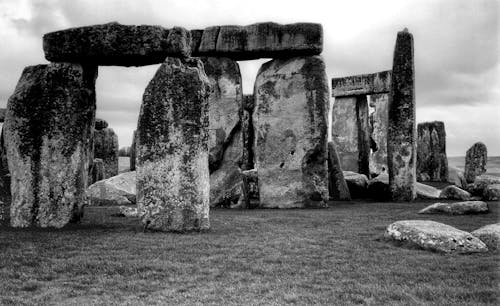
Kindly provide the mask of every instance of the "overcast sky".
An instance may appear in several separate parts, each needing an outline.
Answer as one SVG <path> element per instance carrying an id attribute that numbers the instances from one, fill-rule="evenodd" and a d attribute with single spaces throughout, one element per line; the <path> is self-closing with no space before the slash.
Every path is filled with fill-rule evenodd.
<path id="1" fill-rule="evenodd" d="M 257 22 L 273 21 L 279 23 L 312 22 L 322 23 L 324 30 L 324 47 L 323 56 L 326 62 L 328 78 L 381 71 L 391 69 L 396 32 L 406 27 L 413 33 L 415 46 L 417 122 L 440 120 L 445 122 L 447 137 L 447 152 L 449 156 L 461 156 L 475 141 L 482 141 L 487 145 L 490 156 L 500 155 L 500 118 L 499 1 L 489 0 L 370 1 L 260 0 L 239 1 L 231 0 L 160 0 L 156 1 L 136 0 L 0 0 L 0 107 L 5 107 L 25 66 L 45 63 L 42 47 L 42 35 L 47 32 L 73 27 L 117 21 L 123 24 L 155 24 L 167 27 L 180 26 L 191 29 L 230 24 L 245 25 Z M 97 83 L 97 116 L 106 120 L 119 136 L 120 146 L 130 146 L 132 132 L 135 128 L 143 92 L 158 65 L 135 68 L 113 67 L 100 67 Z M 251 93 L 258 68 L 265 60 L 240 62 L 244 93 Z"/>

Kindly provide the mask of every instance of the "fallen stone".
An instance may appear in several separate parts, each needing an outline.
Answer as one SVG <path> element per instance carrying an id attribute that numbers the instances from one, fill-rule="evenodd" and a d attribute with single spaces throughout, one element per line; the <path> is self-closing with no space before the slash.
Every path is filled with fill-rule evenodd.
<path id="1" fill-rule="evenodd" d="M 90 206 L 101 206 L 124 205 L 128 205 L 136 203 L 136 172 L 126 172 L 113 177 L 98 181 L 87 188 L 87 195 L 90 201 Z"/>
<path id="2" fill-rule="evenodd" d="M 83 216 L 83 206 L 86 201 L 85 192 L 87 185 L 91 146 L 92 126 L 95 114 L 95 81 L 97 74 L 96 67 L 84 67 L 78 64 L 54 63 L 53 64 L 32 66 L 25 68 L 13 94 L 8 101 L 6 120 L 3 126 L 10 173 L 12 178 L 12 199 L 10 213 L 10 224 L 14 227 L 26 227 L 31 226 L 60 228 L 71 222 L 76 222 Z"/>
<path id="3" fill-rule="evenodd" d="M 452 185 L 446 187 L 441 191 L 440 196 L 441 199 L 460 200 L 465 201 L 470 200 L 471 196 L 472 195 L 468 192 L 456 186 Z"/>
<path id="4" fill-rule="evenodd" d="M 372 94 L 370 97 L 370 106 L 374 108 L 371 118 L 371 144 L 370 142 L 371 152 L 369 160 L 370 174 L 375 173 L 373 174 L 379 175 L 380 173 L 388 171 L 387 160 L 387 138 L 388 116 L 388 94 Z"/>
<path id="5" fill-rule="evenodd" d="M 459 215 L 469 214 L 488 213 L 489 211 L 488 206 L 485 202 L 481 201 L 463 201 L 465 202 L 445 203 L 436 203 L 425 208 L 420 211 L 419 210 L 419 214 L 439 214 L 444 213 L 442 214 Z"/>
<path id="6" fill-rule="evenodd" d="M 417 180 L 422 181 L 447 182 L 448 178 L 448 162 L 446 154 L 446 135 L 444 123 L 440 121 L 419 123 L 417 127 L 418 132 L 417 153 Z"/>
<path id="7" fill-rule="evenodd" d="M 119 209 L 119 213 L 125 217 L 140 217 L 139 210 L 135 207 L 120 206 Z"/>
<path id="8" fill-rule="evenodd" d="M 419 199 L 438 199 L 440 195 L 441 191 L 435 187 L 424 184 L 417 182 L 415 184 L 415 188 L 418 200 Z"/>
<path id="9" fill-rule="evenodd" d="M 467 184 L 463 171 L 457 168 L 452 166 L 448 166 L 448 178 L 447 182 L 453 184 L 458 187 L 463 189 L 467 188 Z"/>
<path id="10" fill-rule="evenodd" d="M 208 159 L 208 142 L 210 82 L 204 71 L 203 64 L 199 59 L 193 58 L 182 59 L 168 57 L 158 70 L 145 91 L 138 122 L 137 135 L 137 205 L 142 214 L 141 221 L 145 228 L 155 230 L 179 232 L 209 230 L 209 205 L 210 193 Z"/>
<path id="11" fill-rule="evenodd" d="M 497 224 L 492 224 L 484 226 L 470 233 L 474 236 L 478 238 L 484 243 L 486 244 L 489 250 L 499 250 L 500 248 L 500 223 L 495 223 Z"/>
<path id="12" fill-rule="evenodd" d="M 260 199 L 261 206 L 267 208 L 325 207 L 328 199 L 327 140 L 327 113 L 329 100 L 327 79 L 323 59 L 318 56 L 311 56 L 272 60 L 263 64 L 257 75 L 254 92 L 256 105 L 253 118 L 255 134 L 255 166 L 258 171 Z"/>
<path id="13" fill-rule="evenodd" d="M 343 171 L 343 175 L 349 189 L 350 194 L 352 199 L 353 197 L 354 199 L 361 198 L 365 198 L 368 196 L 367 191 L 368 183 L 368 179 L 366 175 L 353 172 L 349 171 Z"/>
<path id="14" fill-rule="evenodd" d="M 104 163 L 102 159 L 96 157 L 93 161 L 92 165 L 90 166 L 89 177 L 89 185 L 90 185 L 98 181 L 105 179 L 104 167 Z"/>
<path id="15" fill-rule="evenodd" d="M 448 253 L 457 253 L 462 254 L 482 252 L 487 252 L 488 248 L 483 242 L 469 233 L 444 224 L 428 220 L 405 220 L 403 221 L 398 221 L 389 225 L 386 230 L 384 236 L 388 239 L 411 246 L 415 246 L 427 250 Z"/>
<path id="16" fill-rule="evenodd" d="M 367 188 L 369 198 L 380 201 L 386 201 L 390 199 L 389 184 L 389 178 L 387 172 L 382 172 L 382 173 L 368 181 Z"/>
<path id="17" fill-rule="evenodd" d="M 328 142 L 328 163 L 329 185 L 329 193 L 330 199 L 335 200 L 343 200 L 347 201 L 351 200 L 350 192 L 344 177 L 340 163 L 340 161 L 334 146 L 333 142 Z"/>
<path id="18" fill-rule="evenodd" d="M 100 130 L 104 129 L 108 127 L 108 123 L 104 119 L 96 118 L 95 121 L 95 130 Z"/>
<path id="19" fill-rule="evenodd" d="M 113 129 L 109 128 L 105 128 L 103 129 L 94 131 L 94 158 L 98 158 L 103 160 L 104 166 L 104 177 L 109 178 L 117 175 L 119 168 L 119 150 L 118 137 L 115 133 Z"/>
<path id="20" fill-rule="evenodd" d="M 500 200 L 500 184 L 490 184 L 492 185 L 488 185 L 484 190 L 483 195 L 483 200 L 488 201 L 496 201 Z"/>
<path id="21" fill-rule="evenodd" d="M 467 182 L 470 183 L 474 182 L 476 177 L 481 175 L 486 172 L 487 155 L 487 147 L 481 142 L 479 142 L 474 144 L 471 148 L 468 149 L 466 153 L 465 164 L 465 177 Z"/>
<path id="22" fill-rule="evenodd" d="M 191 52 L 191 33 L 183 28 L 166 29 L 159 26 L 139 25 L 141 26 L 123 25 L 112 21 L 112 23 L 74 28 L 48 33 L 43 36 L 43 47 L 46 60 L 53 62 L 67 62 L 109 66 L 109 65 L 122 66 L 141 66 L 162 63 L 167 56 L 180 57 L 188 57 Z"/>
<path id="23" fill-rule="evenodd" d="M 476 177 L 473 184 L 472 185 L 468 185 L 468 189 L 466 189 L 474 195 L 481 196 L 485 195 L 484 194 L 486 189 L 491 185 L 500 184 L 500 177 L 489 175 L 481 175 Z"/>
<path id="24" fill-rule="evenodd" d="M 332 80 L 332 97 L 350 96 L 367 95 L 386 93 L 390 92 L 392 74 L 391 71 L 383 71 L 371 74 L 365 74 L 346 77 L 334 78 Z"/>

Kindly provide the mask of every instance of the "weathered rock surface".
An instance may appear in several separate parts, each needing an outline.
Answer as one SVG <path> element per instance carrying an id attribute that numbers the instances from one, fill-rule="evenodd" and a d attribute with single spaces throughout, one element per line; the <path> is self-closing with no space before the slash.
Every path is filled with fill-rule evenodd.
<path id="1" fill-rule="evenodd" d="M 386 230 L 384 235 L 387 239 L 417 247 L 427 250 L 449 253 L 465 253 L 487 252 L 488 248 L 483 242 L 469 233 L 444 224 L 428 220 L 406 220 L 402 221 L 398 221 L 389 225 Z"/>
<path id="2" fill-rule="evenodd" d="M 228 58 L 204 57 L 200 59 L 202 60 L 206 74 L 209 79 L 212 86 L 212 90 L 209 99 L 209 166 L 211 172 L 219 168 L 226 148 L 237 128 L 241 128 L 239 123 L 243 97 L 242 90 L 241 76 L 238 63 Z"/>
<path id="3" fill-rule="evenodd" d="M 467 187 L 467 184 L 463 171 L 457 168 L 452 166 L 448 166 L 448 183 L 451 183 L 458 187 L 463 189 Z"/>
<path id="4" fill-rule="evenodd" d="M 105 179 L 104 164 L 103 160 L 99 158 L 94 158 L 93 161 L 89 171 L 89 185 L 90 185 L 98 181 Z"/>
<path id="5" fill-rule="evenodd" d="M 350 194 L 352 199 L 353 198 L 366 198 L 367 196 L 368 179 L 366 175 L 357 173 L 350 171 L 343 171 L 343 175 L 349 189 Z"/>
<path id="6" fill-rule="evenodd" d="M 414 62 L 413 35 L 406 30 L 398 32 L 393 58 L 392 81 L 388 105 L 388 119 L 389 117 L 387 146 L 388 152 L 389 186 L 392 199 L 396 201 L 410 201 L 416 198 L 415 184 L 416 180 L 415 174 L 416 160 L 416 147 L 417 141 L 415 123 L 416 112 L 415 111 L 415 100 L 414 85 L 415 81 L 414 72 Z"/>
<path id="7" fill-rule="evenodd" d="M 467 182 L 470 183 L 474 182 L 475 178 L 480 175 L 484 174 L 486 172 L 487 154 L 487 147 L 481 142 L 477 142 L 472 147 L 467 150 L 465 160 L 465 177 Z"/>
<path id="8" fill-rule="evenodd" d="M 6 225 L 10 224 L 10 213 L 11 193 L 10 189 L 11 179 L 7 159 L 7 148 L 5 142 L 4 136 L 4 132 L 3 127 L 0 134 L 0 225 Z"/>
<path id="9" fill-rule="evenodd" d="M 500 200 L 500 184 L 491 184 L 486 187 L 483 192 L 483 200 L 488 201 L 496 201 Z"/>
<path id="10" fill-rule="evenodd" d="M 445 203 L 436 203 L 429 206 L 419 211 L 419 214 L 440 214 L 445 213 L 443 214 L 460 215 L 469 214 L 486 213 L 489 211 L 487 203 L 480 201 L 463 201 L 465 202 Z"/>
<path id="11" fill-rule="evenodd" d="M 371 122 L 371 141 L 370 145 L 372 150 L 369 161 L 370 173 L 378 174 L 388 171 L 387 160 L 387 139 L 388 117 L 388 94 L 374 94 L 370 96 L 370 106 L 374 108 L 374 112 L 370 116 Z"/>
<path id="12" fill-rule="evenodd" d="M 136 139 L 137 135 L 136 130 L 134 130 L 132 138 L 132 141 L 130 153 L 130 171 L 135 171 L 136 169 L 136 149 L 137 141 Z"/>
<path id="13" fill-rule="evenodd" d="M 0 123 L 3 123 L 5 121 L 6 109 L 7 108 L 0 108 Z"/>
<path id="14" fill-rule="evenodd" d="M 339 158 L 334 146 L 333 142 L 328 142 L 328 166 L 329 188 L 329 195 L 330 199 L 335 200 L 351 200 L 350 192 L 344 177 Z"/>
<path id="15" fill-rule="evenodd" d="M 242 184 L 241 189 L 242 193 L 238 202 L 236 206 L 232 206 L 232 208 L 244 208 L 248 209 L 251 208 L 255 208 L 259 206 L 259 197 L 258 174 L 256 169 L 252 169 L 250 170 L 242 171 Z"/>
<path id="16" fill-rule="evenodd" d="M 43 47 L 46 59 L 53 62 L 63 62 L 84 63 L 96 65 L 139 66 L 163 63 L 167 56 L 180 57 L 188 57 L 191 52 L 191 33 L 183 28 L 166 29 L 158 26 L 139 25 L 141 26 L 123 25 L 112 21 L 112 23 L 74 28 L 48 33 L 43 36 Z"/>
<path id="17" fill-rule="evenodd" d="M 317 56 L 271 60 L 261 66 L 256 79 L 254 92 L 256 105 L 253 116 L 255 133 L 255 158 L 259 179 L 260 202 L 262 207 L 270 208 L 315 207 L 324 207 L 328 198 L 327 143 L 328 86 L 323 58 Z"/>
<path id="18" fill-rule="evenodd" d="M 474 182 L 471 187 L 472 188 L 468 188 L 468 192 L 469 190 L 473 195 L 482 196 L 484 195 L 486 189 L 491 185 L 500 184 L 500 177 L 489 175 L 480 175 L 475 178 Z"/>
<path id="19" fill-rule="evenodd" d="M 125 217 L 132 217 L 130 218 L 136 217 L 140 217 L 140 215 L 139 211 L 136 207 L 120 206 L 119 209 L 119 213 Z"/>
<path id="20" fill-rule="evenodd" d="M 94 67 L 83 67 L 77 64 L 56 63 L 52 64 L 32 66 L 25 68 L 13 94 L 8 101 L 8 108 L 4 127 L 9 168 L 12 179 L 12 200 L 10 212 L 10 224 L 15 227 L 25 227 L 32 226 L 61 228 L 71 221 L 77 221 L 83 214 L 83 205 L 86 200 L 85 194 L 88 178 L 88 171 L 92 141 L 91 136 L 95 113 L 95 80 L 98 70 Z"/>
<path id="21" fill-rule="evenodd" d="M 119 156 L 118 152 L 119 150 L 118 137 L 115 133 L 112 128 L 106 128 L 94 131 L 94 158 L 98 158 L 103 160 L 104 164 L 104 177 L 109 178 L 117 175 L 119 167 Z"/>
<path id="22" fill-rule="evenodd" d="M 424 184 L 417 182 L 416 181 L 415 188 L 418 200 L 419 199 L 438 199 L 440 195 L 441 191 L 435 187 Z"/>
<path id="23" fill-rule="evenodd" d="M 321 54 L 323 47 L 323 32 L 321 24 L 311 23 L 301 23 L 282 25 L 270 22 L 260 23 L 245 26 L 217 26 L 204 29 L 200 39 L 198 48 L 193 52 L 193 56 L 206 56 L 227 57 L 237 60 L 248 60 L 262 58 L 280 58 L 284 57 L 289 58 L 297 56 L 316 55 Z M 195 38 L 195 44 L 198 44 L 198 38 Z"/>
<path id="24" fill-rule="evenodd" d="M 243 100 L 243 111 L 241 119 L 241 124 L 243 145 L 242 170 L 247 170 L 254 169 L 254 144 L 255 138 L 253 122 L 252 116 L 254 109 L 254 95 L 244 95 Z"/>
<path id="25" fill-rule="evenodd" d="M 113 177 L 98 181 L 87 188 L 87 195 L 90 200 L 90 205 L 97 206 L 120 205 L 127 205 L 136 203 L 136 171 L 126 172 Z"/>
<path id="26" fill-rule="evenodd" d="M 495 223 L 497 224 L 492 224 L 484 226 L 470 233 L 474 236 L 478 238 L 484 243 L 486 244 L 489 250 L 496 250 L 500 249 L 500 223 Z"/>
<path id="27" fill-rule="evenodd" d="M 205 230 L 209 228 L 209 199 L 210 195 L 208 157 L 208 142 L 209 110 L 208 99 L 210 92 L 210 83 L 204 71 L 202 62 L 196 58 L 181 59 L 168 57 L 158 70 L 148 85 L 144 94 L 137 129 L 137 203 L 142 215 L 141 222 L 148 229 L 181 232 L 195 230 Z"/>
<path id="28" fill-rule="evenodd" d="M 444 123 L 441 121 L 435 121 L 433 122 L 419 123 L 417 127 L 418 132 L 417 153 L 417 179 L 420 181 L 425 181 L 446 182 L 448 179 L 448 162 L 446 154 L 446 135 Z"/>
<path id="29" fill-rule="evenodd" d="M 347 96 L 368 95 L 386 93 L 390 92 L 392 74 L 391 71 L 384 71 L 376 73 L 351 76 L 348 77 L 332 78 L 332 96 L 335 97 Z"/>
<path id="30" fill-rule="evenodd" d="M 95 121 L 95 130 L 100 130 L 104 129 L 108 127 L 108 123 L 104 119 L 96 118 Z"/>
<path id="31" fill-rule="evenodd" d="M 367 188 L 369 198 L 381 201 L 385 201 L 390 199 L 389 184 L 389 180 L 388 173 L 385 171 L 373 178 L 368 181 Z"/>
<path id="32" fill-rule="evenodd" d="M 472 195 L 468 192 L 456 186 L 452 185 L 446 187 L 441 191 L 440 198 L 445 199 L 456 200 L 460 200 L 465 201 L 470 200 L 471 196 Z"/>

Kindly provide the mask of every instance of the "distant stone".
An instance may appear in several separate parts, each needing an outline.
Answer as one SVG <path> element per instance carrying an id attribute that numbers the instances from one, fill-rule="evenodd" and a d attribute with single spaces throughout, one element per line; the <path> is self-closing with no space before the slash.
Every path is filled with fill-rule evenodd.
<path id="1" fill-rule="evenodd" d="M 269 22 L 265 23 L 259 23 L 246 26 L 219 26 L 206 28 L 203 32 L 199 46 L 195 53 L 193 50 L 193 56 L 206 56 L 227 57 L 237 60 L 249 60 L 261 58 L 289 58 L 299 56 L 309 56 L 321 54 L 323 47 L 323 32 L 321 24 L 311 23 L 301 23 L 282 25 Z"/>
<path id="2" fill-rule="evenodd" d="M 447 182 L 453 184 L 458 187 L 463 189 L 467 188 L 467 184 L 463 171 L 457 168 L 452 166 L 448 166 L 448 178 Z"/>
<path id="3" fill-rule="evenodd" d="M 119 164 L 119 150 L 118 137 L 115 133 L 113 129 L 109 128 L 105 128 L 103 129 L 94 131 L 94 158 L 99 158 L 103 160 L 104 164 L 104 177 L 107 178 L 115 176 L 118 174 Z"/>
<path id="4" fill-rule="evenodd" d="M 146 229 L 179 232 L 209 230 L 209 205 L 210 193 L 208 159 L 208 142 L 210 82 L 205 73 L 202 62 L 196 58 L 181 59 L 168 57 L 159 68 L 145 90 L 137 127 L 137 205 L 142 214 L 140 219 Z"/>
<path id="5" fill-rule="evenodd" d="M 427 250 L 448 253 L 457 253 L 462 254 L 484 252 L 488 251 L 487 246 L 481 241 L 469 233 L 444 224 L 428 220 L 405 220 L 403 221 L 398 221 L 389 225 L 386 230 L 384 236 L 388 239 L 410 246 L 415 246 Z"/>
<path id="6" fill-rule="evenodd" d="M 232 205 L 237 203 L 241 195 L 242 181 L 240 168 L 235 165 L 231 167 L 229 166 L 223 167 L 210 174 L 210 207 L 224 207 L 228 208 Z"/>
<path id="7" fill-rule="evenodd" d="M 85 192 L 87 186 L 89 161 L 91 154 L 91 136 L 95 113 L 95 81 L 97 74 L 96 67 L 84 67 L 77 64 L 54 63 L 47 65 L 38 65 L 25 68 L 13 94 L 8 101 L 6 120 L 3 126 L 12 184 L 12 199 L 10 213 L 12 227 L 28 227 L 28 226 L 61 228 L 70 222 L 77 222 L 83 215 L 83 206 L 86 201 Z"/>
<path id="8" fill-rule="evenodd" d="M 112 21 L 112 23 L 74 28 L 48 33 L 43 36 L 43 47 L 46 59 L 52 62 L 67 62 L 109 66 L 141 66 L 162 63 L 167 56 L 176 57 L 188 57 L 191 52 L 191 33 L 183 28 L 166 29 L 158 26 L 139 25 L 141 26 L 123 25 Z"/>
<path id="9" fill-rule="evenodd" d="M 378 175 L 383 172 L 388 172 L 387 159 L 387 139 L 388 117 L 388 94 L 372 94 L 370 97 L 370 102 L 369 104 L 374 110 L 370 118 L 370 129 L 371 135 L 370 144 L 371 152 L 369 160 L 370 174 L 374 173 Z"/>
<path id="10" fill-rule="evenodd" d="M 389 180 L 388 173 L 384 171 L 376 177 L 369 180 L 367 186 L 368 194 L 369 198 L 381 201 L 386 201 L 390 199 L 389 184 Z"/>
<path id="11" fill-rule="evenodd" d="M 500 248 L 500 223 L 495 223 L 497 224 L 492 224 L 484 226 L 470 233 L 474 236 L 478 238 L 484 243 L 486 244 L 489 250 L 499 250 Z"/>
<path id="12" fill-rule="evenodd" d="M 4 136 L 4 132 L 3 127 L 0 134 L 0 225 L 10 225 L 10 213 L 11 193 L 10 186 L 11 182 L 11 178 L 8 166 L 7 155 L 7 149 Z"/>
<path id="13" fill-rule="evenodd" d="M 7 108 L 0 108 L 0 123 L 3 123 L 5 121 L 6 109 Z"/>
<path id="14" fill-rule="evenodd" d="M 124 216 L 125 217 L 140 217 L 139 210 L 135 207 L 120 206 L 119 209 L 120 214 Z"/>
<path id="15" fill-rule="evenodd" d="M 256 105 L 253 116 L 255 135 L 255 167 L 258 171 L 261 207 L 269 208 L 325 207 L 328 198 L 327 137 L 328 86 L 324 62 L 320 56 L 307 56 L 271 60 L 263 64 L 257 75 L 254 92 Z"/>
<path id="16" fill-rule="evenodd" d="M 448 178 L 448 162 L 446 154 L 446 135 L 444 123 L 441 121 L 436 121 L 430 122 L 419 123 L 417 127 L 418 132 L 417 155 L 417 180 L 422 181 L 447 182 Z"/>
<path id="17" fill-rule="evenodd" d="M 136 171 L 131 172 L 126 172 L 110 178 L 98 181 L 87 188 L 87 195 L 90 201 L 90 205 L 95 206 L 127 205 L 136 203 Z"/>
<path id="18" fill-rule="evenodd" d="M 351 76 L 348 77 L 332 78 L 332 96 L 335 97 L 347 96 L 368 95 L 386 93 L 390 91 L 392 79 L 392 75 L 391 71 L 384 71 L 376 73 Z"/>
<path id="19" fill-rule="evenodd" d="M 132 139 L 132 141 L 130 153 L 130 171 L 135 171 L 136 169 L 136 153 L 137 139 L 136 141 L 137 134 L 135 129 L 133 132 Z"/>
<path id="20" fill-rule="evenodd" d="M 348 201 L 351 200 L 350 192 L 344 177 L 339 158 L 335 149 L 333 142 L 328 142 L 328 161 L 329 193 L 330 199 L 335 200 L 344 200 Z"/>
<path id="21" fill-rule="evenodd" d="M 440 198 L 445 199 L 456 200 L 460 200 L 465 201 L 470 200 L 471 196 L 472 195 L 468 192 L 456 186 L 452 185 L 446 187 L 441 191 Z"/>
<path id="22" fill-rule="evenodd" d="M 483 200 L 488 201 L 496 201 L 500 200 L 500 184 L 490 184 L 492 185 L 488 185 L 484 190 L 483 195 Z"/>
<path id="23" fill-rule="evenodd" d="M 255 138 L 253 121 L 252 116 L 254 109 L 254 95 L 244 95 L 243 102 L 243 107 L 241 119 L 241 126 L 243 146 L 243 153 L 241 166 L 242 170 L 247 170 L 254 169 L 254 142 Z"/>
<path id="24" fill-rule="evenodd" d="M 242 171 L 242 186 L 241 190 L 242 192 L 239 200 L 237 204 L 230 208 L 243 208 L 247 209 L 259 207 L 259 195 L 258 174 L 255 168 L 250 170 Z"/>
<path id="25" fill-rule="evenodd" d="M 98 181 L 105 179 L 105 173 L 104 164 L 103 160 L 99 158 L 95 158 L 90 168 L 89 173 L 89 185 L 90 185 Z"/>
<path id="26" fill-rule="evenodd" d="M 487 147 L 481 142 L 479 142 L 474 144 L 471 148 L 468 149 L 466 153 L 465 164 L 465 177 L 467 182 L 470 183 L 474 182 L 475 178 L 480 175 L 484 174 L 486 172 L 487 154 Z"/>
<path id="27" fill-rule="evenodd" d="M 367 196 L 368 179 L 366 175 L 353 172 L 349 171 L 343 171 L 343 175 L 344 177 L 350 192 L 351 198 L 366 198 Z"/>
<path id="28" fill-rule="evenodd" d="M 481 196 L 485 195 L 484 194 L 486 189 L 491 185 L 500 184 L 500 177 L 489 175 L 481 175 L 476 177 L 473 184 L 469 186 L 468 190 L 474 195 Z"/>
<path id="29" fill-rule="evenodd" d="M 255 101 L 253 93 L 252 95 L 244 95 L 243 98 L 243 107 L 244 109 L 252 112 L 253 111 L 255 106 Z"/>
<path id="30" fill-rule="evenodd" d="M 465 202 L 445 203 L 436 203 L 425 208 L 420 211 L 419 210 L 419 214 L 441 214 L 460 215 L 469 214 L 488 213 L 488 206 L 485 202 L 481 201 L 463 201 Z"/>
<path id="31" fill-rule="evenodd" d="M 108 123 L 104 119 L 96 118 L 95 121 L 95 130 L 100 130 L 104 129 L 108 127 Z"/>

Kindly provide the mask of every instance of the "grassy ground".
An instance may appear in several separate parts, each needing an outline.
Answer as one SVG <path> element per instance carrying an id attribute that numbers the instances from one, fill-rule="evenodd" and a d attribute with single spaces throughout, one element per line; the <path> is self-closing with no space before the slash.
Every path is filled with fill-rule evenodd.
<path id="1" fill-rule="evenodd" d="M 500 252 L 470 255 L 447 255 L 398 247 L 380 240 L 387 225 L 396 220 L 428 218 L 470 231 L 484 225 L 499 221 L 500 203 L 490 203 L 492 213 L 472 216 L 422 216 L 415 213 L 429 203 L 332 203 L 330 209 L 318 210 L 212 210 L 211 215 L 212 231 L 185 235 L 142 231 L 137 220 L 113 216 L 117 208 L 107 207 L 90 207 L 82 224 L 59 230 L 45 230 L 0 228 L 0 304 L 62 304 L 66 305 L 99 304 L 312 304 L 332 304 L 477 305 L 498 303 L 500 296 Z"/>

